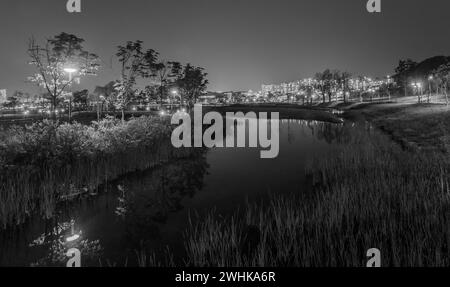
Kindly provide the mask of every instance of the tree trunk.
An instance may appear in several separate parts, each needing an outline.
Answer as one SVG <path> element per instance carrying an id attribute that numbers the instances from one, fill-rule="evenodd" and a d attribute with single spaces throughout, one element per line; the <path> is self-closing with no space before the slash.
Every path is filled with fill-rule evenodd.
<path id="1" fill-rule="evenodd" d="M 71 110 L 72 106 L 72 101 L 70 97 L 69 102 L 69 123 L 71 123 L 72 115 L 72 108 Z"/>
<path id="2" fill-rule="evenodd" d="M 97 103 L 97 121 L 100 122 L 100 105 L 101 104 Z"/>
<path id="3" fill-rule="evenodd" d="M 447 84 L 447 82 L 444 87 L 444 91 L 446 99 L 446 104 L 448 108 L 449 103 L 448 96 L 447 88 L 448 90 Z"/>
<path id="4" fill-rule="evenodd" d="M 51 116 L 52 120 L 55 121 L 57 120 L 56 115 L 56 97 L 54 96 L 52 97 Z"/>
<path id="5" fill-rule="evenodd" d="M 124 124 L 125 120 L 124 109 L 122 107 L 121 113 L 122 117 L 122 121 Z"/>
<path id="6" fill-rule="evenodd" d="M 161 83 L 160 90 L 160 104 L 162 108 L 163 105 L 163 86 Z"/>

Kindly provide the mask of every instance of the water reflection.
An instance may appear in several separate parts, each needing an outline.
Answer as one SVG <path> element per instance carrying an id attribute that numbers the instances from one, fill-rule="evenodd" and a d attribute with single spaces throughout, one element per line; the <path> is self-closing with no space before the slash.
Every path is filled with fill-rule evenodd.
<path id="1" fill-rule="evenodd" d="M 193 197 L 198 190 L 202 188 L 204 176 L 208 168 L 204 150 L 197 150 L 192 157 L 166 164 L 154 169 L 128 175 L 103 187 L 104 191 L 97 196 L 81 198 L 74 202 L 63 202 L 58 208 L 53 218 L 46 220 L 36 218 L 21 227 L 0 232 L 0 265 L 5 266 L 64 266 L 68 259 L 65 254 L 69 248 L 77 248 L 82 252 L 82 266 L 115 265 L 122 266 L 127 263 L 128 257 L 134 257 L 136 251 L 142 248 L 154 247 L 162 240 L 161 229 L 170 213 L 177 212 L 183 208 L 183 199 Z"/>
<path id="2" fill-rule="evenodd" d="M 115 213 L 118 219 L 122 221 L 125 227 L 125 235 L 128 248 L 140 248 L 143 242 L 158 240 L 162 239 L 161 230 L 161 226 L 164 226 L 170 214 L 184 209 L 182 201 L 187 198 L 192 198 L 198 190 L 201 190 L 203 186 L 203 178 L 207 171 L 208 165 L 204 153 L 200 153 L 197 157 L 186 160 L 180 160 L 175 163 L 163 166 L 150 172 L 137 173 L 122 180 L 118 188 L 119 194 Z"/>
<path id="3" fill-rule="evenodd" d="M 301 120 L 283 119 L 279 121 L 280 133 L 280 156 L 271 160 L 260 159 L 258 149 L 216 148 L 208 150 L 199 150 L 190 158 L 163 165 L 154 169 L 127 175 L 116 181 L 104 186 L 98 195 L 79 199 L 75 202 L 61 203 L 54 217 L 48 220 L 34 218 L 19 228 L 0 232 L 0 266 L 24 266 L 28 265 L 41 266 L 64 266 L 68 258 L 64 255 L 68 248 L 75 247 L 81 250 L 83 266 L 137 265 L 136 255 L 143 249 L 163 253 L 168 244 L 173 252 L 182 254 L 183 244 L 182 237 L 188 223 L 190 213 L 215 208 L 222 214 L 231 214 L 246 201 L 258 200 L 267 192 L 299 192 L 305 189 L 304 170 L 305 164 L 308 158 L 327 151 L 335 144 L 344 144 L 361 139 L 363 133 L 372 132 L 372 127 L 368 124 L 360 126 L 350 123 L 336 124 Z"/>

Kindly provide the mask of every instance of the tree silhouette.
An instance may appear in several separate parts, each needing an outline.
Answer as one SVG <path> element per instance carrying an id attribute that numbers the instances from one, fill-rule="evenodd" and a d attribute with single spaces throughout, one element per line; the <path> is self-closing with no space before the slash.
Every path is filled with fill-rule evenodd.
<path id="1" fill-rule="evenodd" d="M 51 104 L 51 110 L 54 120 L 56 117 L 55 110 L 59 100 L 67 94 L 66 90 L 73 84 L 74 80 L 78 79 L 83 76 L 90 75 L 95 75 L 100 66 L 98 63 L 98 56 L 87 51 L 83 47 L 84 40 L 74 35 L 65 33 L 62 33 L 48 40 L 45 45 L 41 47 L 32 37 L 29 41 L 28 54 L 31 59 L 30 64 L 36 67 L 37 71 L 35 74 L 29 77 L 29 81 L 37 83 L 40 87 L 44 87 L 48 93 Z M 64 69 L 69 67 L 77 71 L 77 77 L 73 78 L 66 73 Z"/>
<path id="2" fill-rule="evenodd" d="M 177 82 L 178 86 L 182 90 L 182 94 L 186 100 L 189 108 L 193 106 L 198 98 L 206 89 L 209 82 L 206 78 L 207 73 L 205 73 L 203 68 L 199 67 L 192 66 L 191 64 L 187 64 L 183 69 L 181 73 Z"/>

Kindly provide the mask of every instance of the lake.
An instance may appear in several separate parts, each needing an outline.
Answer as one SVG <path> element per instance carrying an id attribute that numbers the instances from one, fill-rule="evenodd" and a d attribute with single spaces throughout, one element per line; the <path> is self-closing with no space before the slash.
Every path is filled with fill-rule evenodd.
<path id="1" fill-rule="evenodd" d="M 313 157 L 323 155 L 332 150 L 333 146 L 351 139 L 352 129 L 360 128 L 368 129 L 351 123 L 336 124 L 314 121 L 280 119 L 279 123 L 280 131 L 280 145 L 278 158 L 261 160 L 259 148 L 216 148 L 206 149 L 190 158 L 175 161 L 146 171 L 129 174 L 113 182 L 103 185 L 99 194 L 85 197 L 59 205 L 57 214 L 50 220 L 32 218 L 22 226 L 0 232 L 0 266 L 40 266 L 45 265 L 64 266 L 67 259 L 64 253 L 69 245 L 82 249 L 82 266 L 137 266 L 141 249 L 154 252 L 156 261 L 165 256 L 168 248 L 173 255 L 175 262 L 182 262 L 184 254 L 184 233 L 189 226 L 190 221 L 194 222 L 212 211 L 218 216 L 229 216 L 244 208 L 247 202 L 265 201 L 272 194 L 305 192 L 309 187 L 305 176 L 305 166 Z"/>

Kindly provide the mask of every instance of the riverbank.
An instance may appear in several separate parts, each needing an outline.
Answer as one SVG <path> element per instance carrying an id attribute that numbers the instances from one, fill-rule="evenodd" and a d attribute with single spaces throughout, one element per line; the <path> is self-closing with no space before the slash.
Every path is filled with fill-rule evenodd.
<path id="1" fill-rule="evenodd" d="M 334 123 L 340 123 L 343 121 L 330 111 L 332 110 L 328 108 L 315 107 L 311 106 L 302 106 L 294 104 L 274 104 L 237 104 L 228 106 L 218 107 L 205 107 L 203 111 L 213 110 L 217 111 L 221 113 L 232 112 L 241 112 L 245 113 L 249 112 L 253 112 L 257 113 L 262 112 L 267 112 L 270 117 L 270 112 L 279 112 L 279 119 L 292 119 L 311 120 Z"/>
<path id="2" fill-rule="evenodd" d="M 350 120 L 366 120 L 372 123 L 373 125 L 391 136 L 393 140 L 399 143 L 406 148 L 416 149 L 424 151 L 433 151 L 448 152 L 450 149 L 450 118 L 449 107 L 441 103 L 427 103 L 417 104 L 417 97 L 409 97 L 396 102 L 367 104 L 369 103 L 357 103 L 342 105 L 339 108 L 344 111 L 343 117 Z"/>

